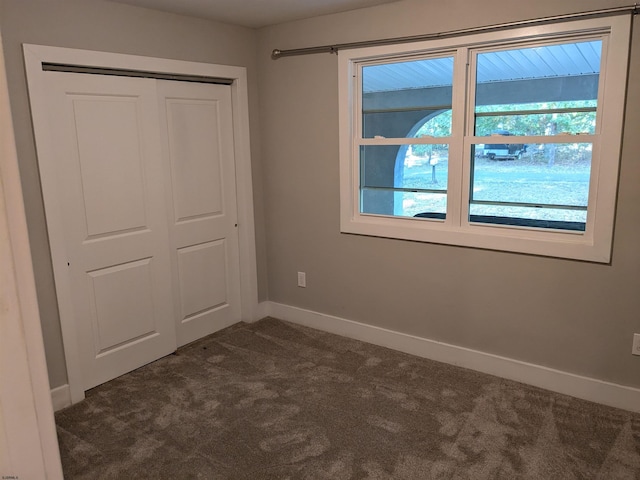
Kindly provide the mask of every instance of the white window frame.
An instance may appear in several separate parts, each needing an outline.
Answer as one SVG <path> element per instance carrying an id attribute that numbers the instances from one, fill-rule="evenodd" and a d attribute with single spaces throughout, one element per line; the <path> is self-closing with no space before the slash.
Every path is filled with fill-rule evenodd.
<path id="1" fill-rule="evenodd" d="M 341 232 L 365 235 L 583 260 L 604 263 L 610 263 L 617 192 L 627 77 L 631 15 L 620 15 L 573 21 L 413 43 L 360 48 L 339 51 L 340 190 Z M 529 44 L 565 38 L 589 38 L 602 35 L 602 61 L 599 84 L 596 132 L 592 135 L 571 136 L 575 143 L 592 142 L 593 146 L 586 229 L 582 232 L 472 223 L 468 221 L 471 148 L 475 143 L 486 143 L 487 137 L 473 137 L 475 83 L 473 67 L 474 52 L 481 53 L 489 48 L 506 48 L 522 42 Z M 454 69 L 452 135 L 444 138 L 363 138 L 360 125 L 362 121 L 360 76 L 361 66 L 394 61 L 406 58 L 454 51 L 455 55 Z M 418 143 L 449 143 L 449 181 L 447 191 L 447 214 L 445 220 L 387 216 L 360 213 L 359 147 L 363 145 L 400 145 Z M 567 137 L 541 136 L 509 136 L 509 143 L 567 143 Z"/>

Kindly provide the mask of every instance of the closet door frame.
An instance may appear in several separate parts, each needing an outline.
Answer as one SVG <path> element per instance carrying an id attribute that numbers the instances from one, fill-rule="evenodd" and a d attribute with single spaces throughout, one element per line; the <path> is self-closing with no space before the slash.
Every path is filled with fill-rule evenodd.
<path id="1" fill-rule="evenodd" d="M 47 218 L 47 225 L 65 355 L 68 382 L 71 404 L 84 399 L 84 393 L 78 351 L 70 283 L 62 265 L 66 265 L 66 252 L 61 211 L 58 202 L 54 157 L 46 110 L 46 93 L 43 63 L 157 73 L 162 74 L 213 77 L 231 80 L 231 86 L 235 158 L 240 270 L 241 319 L 250 322 L 259 320 L 256 254 L 249 125 L 247 72 L 245 67 L 229 66 L 123 54 L 26 44 L 23 49 L 41 182 Z"/>

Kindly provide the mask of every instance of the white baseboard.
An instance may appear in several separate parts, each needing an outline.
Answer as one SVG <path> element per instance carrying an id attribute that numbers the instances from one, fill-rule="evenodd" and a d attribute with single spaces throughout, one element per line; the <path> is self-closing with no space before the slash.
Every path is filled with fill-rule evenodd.
<path id="1" fill-rule="evenodd" d="M 258 304 L 256 312 L 256 317 L 255 321 L 262 319 L 268 316 L 269 316 L 269 311 L 271 302 L 265 301 L 258 303 Z"/>
<path id="2" fill-rule="evenodd" d="M 635 412 L 640 412 L 640 389 L 616 384 L 487 353 L 423 338 L 312 311 L 273 302 L 263 302 L 261 306 L 265 312 L 265 316 L 271 316 L 283 320 L 400 351 L 433 360 L 455 365 L 527 384 L 590 401 Z"/>
<path id="3" fill-rule="evenodd" d="M 64 384 L 64 385 L 51 389 L 51 394 L 53 407 L 54 411 L 57 411 L 72 405 L 70 388 L 68 384 Z"/>

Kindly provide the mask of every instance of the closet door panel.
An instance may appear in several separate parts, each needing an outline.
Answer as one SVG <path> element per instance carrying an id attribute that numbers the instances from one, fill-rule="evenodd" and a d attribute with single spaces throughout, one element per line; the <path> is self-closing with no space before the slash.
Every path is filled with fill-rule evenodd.
<path id="1" fill-rule="evenodd" d="M 72 315 L 77 337 L 84 390 L 88 389 L 171 353 L 176 347 L 176 336 L 173 318 L 172 288 L 165 195 L 158 122 L 156 81 L 147 79 L 68 73 L 46 72 L 52 145 L 56 164 L 56 198 L 45 198 L 48 208 L 48 221 L 61 221 L 64 233 L 64 251 L 53 258 L 56 279 L 68 282 L 73 308 Z"/>
<path id="2" fill-rule="evenodd" d="M 174 297 L 176 301 L 176 322 L 178 345 L 183 345 L 239 321 L 240 317 L 240 286 L 235 167 L 233 144 L 233 123 L 230 86 L 161 81 L 158 85 L 163 133 L 167 175 L 171 190 L 168 200 L 172 218 L 169 226 L 174 269 L 178 274 L 174 281 Z"/>

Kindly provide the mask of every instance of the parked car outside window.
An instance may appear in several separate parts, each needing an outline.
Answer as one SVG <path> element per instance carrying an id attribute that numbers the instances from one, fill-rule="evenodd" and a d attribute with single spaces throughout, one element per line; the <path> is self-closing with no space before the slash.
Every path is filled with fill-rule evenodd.
<path id="1" fill-rule="evenodd" d="M 527 152 L 527 145 L 523 144 L 492 144 L 490 145 L 485 145 L 483 151 L 483 155 L 492 160 L 511 160 L 520 159 L 523 153 Z M 491 136 L 509 136 L 514 134 L 506 130 L 496 130 Z"/>

